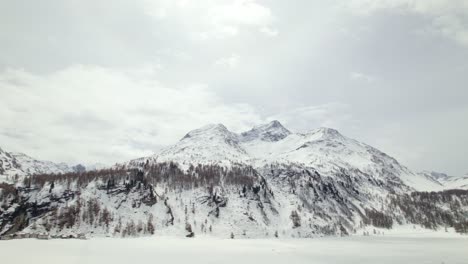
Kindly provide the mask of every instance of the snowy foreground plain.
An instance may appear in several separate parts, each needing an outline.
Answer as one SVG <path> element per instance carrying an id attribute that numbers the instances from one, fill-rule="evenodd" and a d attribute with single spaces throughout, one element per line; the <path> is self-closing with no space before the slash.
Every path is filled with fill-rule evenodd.
<path id="1" fill-rule="evenodd" d="M 199 237 L 192 239 L 164 237 L 129 238 L 125 239 L 115 238 L 94 238 L 87 240 L 41 240 L 31 239 L 0 241 L 0 255 L 1 263 L 33 263 L 37 264 L 72 263 L 100 263 L 124 264 L 142 262 L 147 263 L 217 263 L 243 263 L 267 263 L 271 264 L 280 263 L 325 263 L 329 264 L 344 263 L 370 263 L 374 264 L 379 263 L 435 263 L 439 264 L 468 263 L 468 236 L 463 236 L 451 233 L 428 233 L 418 232 L 417 234 L 405 233 L 380 236 L 356 236 L 340 238 L 334 237 L 306 239 L 223 239 L 208 237 Z"/>

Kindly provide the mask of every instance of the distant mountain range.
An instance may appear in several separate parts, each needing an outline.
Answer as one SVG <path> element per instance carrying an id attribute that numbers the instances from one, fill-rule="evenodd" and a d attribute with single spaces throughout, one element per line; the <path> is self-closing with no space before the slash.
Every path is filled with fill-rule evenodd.
<path id="1" fill-rule="evenodd" d="M 448 176 L 447 174 L 438 172 L 430 171 L 432 172 L 426 171 L 425 171 L 418 173 L 421 175 L 428 178 L 428 179 L 437 181 L 442 187 L 444 189 L 468 189 L 468 173 L 464 176 L 460 177 L 454 176 Z"/>
<path id="2" fill-rule="evenodd" d="M 453 227 L 461 232 L 468 227 L 468 191 L 451 189 L 468 189 L 468 177 L 451 177 L 441 173 L 429 172 L 415 173 L 382 151 L 342 135 L 332 128 L 319 128 L 306 133 L 293 133 L 276 120 L 239 134 L 229 131 L 223 124 L 212 124 L 189 132 L 180 141 L 152 156 L 136 159 L 101 170 L 86 170 L 82 165 L 73 167 L 36 160 L 23 154 L 14 154 L 0 150 L 0 180 L 10 184 L 0 184 L 0 235 L 12 235 L 21 233 L 58 235 L 83 233 L 90 235 L 134 236 L 154 234 L 181 235 L 209 234 L 226 237 L 231 233 L 245 237 L 311 237 L 319 235 L 347 235 L 359 232 L 367 232 L 368 228 L 388 228 L 400 224 L 418 224 L 428 228 Z M 439 191 L 430 194 L 423 191 Z"/>
<path id="3" fill-rule="evenodd" d="M 38 160 L 22 153 L 8 152 L 0 148 L 0 182 L 16 182 L 21 181 L 24 177 L 39 174 L 61 174 L 69 172 L 83 172 L 87 170 L 93 170 L 105 168 L 106 166 L 99 163 L 86 167 L 83 165 L 79 164 L 72 166 L 65 163 L 56 163 L 49 161 Z"/>

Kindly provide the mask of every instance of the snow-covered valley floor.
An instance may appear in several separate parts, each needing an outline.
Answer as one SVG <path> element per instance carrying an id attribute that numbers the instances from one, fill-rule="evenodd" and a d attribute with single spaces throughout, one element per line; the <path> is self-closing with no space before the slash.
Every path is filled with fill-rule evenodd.
<path id="1" fill-rule="evenodd" d="M 95 238 L 88 240 L 41 240 L 31 239 L 0 241 L 0 257 L 1 263 L 32 263 L 36 264 L 73 263 L 110 263 L 114 264 L 125 263 L 202 263 L 206 264 L 213 263 L 258 263 L 334 263 L 373 263 L 435 263 L 439 264 L 468 263 L 468 237 L 459 235 L 443 236 L 401 236 L 390 235 L 369 237 L 357 236 L 341 238 L 293 239 L 222 239 L 202 237 L 191 239 L 160 237 L 119 239 L 113 238 Z"/>

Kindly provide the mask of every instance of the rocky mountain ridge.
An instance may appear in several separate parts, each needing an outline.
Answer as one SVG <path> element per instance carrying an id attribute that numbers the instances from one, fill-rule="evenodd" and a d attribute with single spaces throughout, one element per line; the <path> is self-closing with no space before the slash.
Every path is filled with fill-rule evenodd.
<path id="1" fill-rule="evenodd" d="M 7 236 L 18 234 L 48 234 L 54 236 L 85 234 L 89 236 L 110 236 L 171 235 L 192 237 L 199 234 L 226 237 L 233 235 L 243 237 L 310 237 L 326 235 L 350 235 L 368 232 L 369 228 L 387 229 L 404 224 L 420 225 L 432 229 L 451 227 L 462 233 L 468 229 L 468 191 L 460 190 L 429 192 L 423 190 L 443 190 L 442 177 L 414 173 L 390 156 L 370 146 L 344 136 L 334 129 L 320 128 L 303 134 L 290 132 L 276 120 L 239 134 L 231 132 L 222 124 L 209 125 L 189 132 L 177 143 L 152 156 L 133 160 L 107 169 L 91 171 L 76 170 L 59 174 L 43 173 L 26 176 L 15 184 L 0 184 L 0 235 Z"/>
<path id="2" fill-rule="evenodd" d="M 380 178 L 391 178 L 396 181 L 400 181 L 416 190 L 441 190 L 440 183 L 413 172 L 388 155 L 370 146 L 344 136 L 334 129 L 328 128 L 320 128 L 304 133 L 294 133 L 285 128 L 277 121 L 273 121 L 267 124 L 257 126 L 250 130 L 239 134 L 231 132 L 223 124 L 213 124 L 191 131 L 176 144 L 165 149 L 151 157 L 137 159 L 137 161 L 146 160 L 157 162 L 165 162 L 172 161 L 184 166 L 184 164 L 217 164 L 223 166 L 228 166 L 233 163 L 245 163 L 257 168 L 272 163 L 295 163 L 313 167 L 323 173 L 337 172 L 342 168 L 349 169 L 356 169 Z"/>
<path id="3" fill-rule="evenodd" d="M 48 161 L 43 161 L 37 160 L 25 154 L 21 153 L 8 152 L 3 150 L 0 147 L 0 181 L 11 182 L 21 180 L 23 177 L 36 174 L 45 174 L 43 173 L 54 174 L 63 173 L 73 171 L 67 164 L 63 163 L 55 163 Z"/>

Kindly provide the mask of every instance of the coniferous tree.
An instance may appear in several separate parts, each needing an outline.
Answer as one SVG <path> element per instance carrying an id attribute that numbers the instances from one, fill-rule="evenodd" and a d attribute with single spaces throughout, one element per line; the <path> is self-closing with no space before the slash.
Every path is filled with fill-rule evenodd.
<path id="1" fill-rule="evenodd" d="M 293 228 L 296 228 L 301 226 L 301 219 L 299 215 L 296 210 L 294 210 L 291 212 L 290 219 L 291 219 L 293 224 Z"/>
<path id="2" fill-rule="evenodd" d="M 153 222 L 153 214 L 150 213 L 148 218 L 147 225 L 148 232 L 152 235 L 154 234 L 155 230 L 155 228 Z"/>

